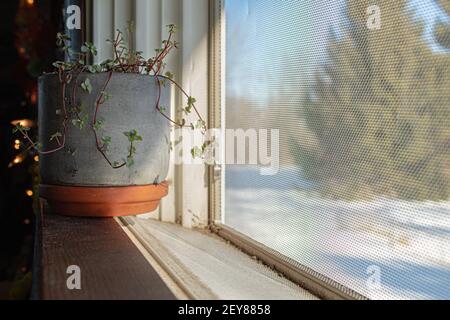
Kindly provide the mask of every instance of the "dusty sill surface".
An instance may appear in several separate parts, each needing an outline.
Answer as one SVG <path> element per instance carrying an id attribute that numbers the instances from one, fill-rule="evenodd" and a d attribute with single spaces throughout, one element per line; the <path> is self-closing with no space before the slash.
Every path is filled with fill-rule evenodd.
<path id="1" fill-rule="evenodd" d="M 43 300 L 173 300 L 178 298 L 176 292 L 170 289 L 158 271 L 154 269 L 139 249 L 130 239 L 114 219 L 103 219 L 71 218 L 58 215 L 45 214 L 37 218 L 36 230 L 35 253 L 33 265 L 33 280 L 32 299 Z"/>

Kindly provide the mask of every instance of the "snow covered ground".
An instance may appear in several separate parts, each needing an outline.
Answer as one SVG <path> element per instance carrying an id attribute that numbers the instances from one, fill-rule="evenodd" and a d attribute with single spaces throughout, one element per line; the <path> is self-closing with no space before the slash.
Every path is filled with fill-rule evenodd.
<path id="1" fill-rule="evenodd" d="M 450 203 L 414 202 L 386 199 L 362 202 L 351 202 L 328 200 L 311 191 L 311 185 L 302 180 L 297 168 L 284 169 L 275 177 L 260 176 L 257 169 L 237 167 L 229 167 L 226 174 L 225 220 L 226 224 L 293 259 L 362 294 L 374 299 L 450 299 Z M 380 288 L 369 286 L 373 270 L 379 270 L 381 279 Z"/>

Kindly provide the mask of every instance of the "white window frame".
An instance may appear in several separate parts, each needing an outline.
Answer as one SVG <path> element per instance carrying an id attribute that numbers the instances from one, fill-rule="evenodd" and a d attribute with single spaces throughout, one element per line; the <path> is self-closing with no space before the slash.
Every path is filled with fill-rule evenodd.
<path id="1" fill-rule="evenodd" d="M 225 167 L 220 167 L 210 168 L 210 218 L 212 229 L 219 235 L 237 246 L 250 255 L 255 256 L 268 265 L 274 268 L 291 280 L 319 297 L 326 299 L 363 300 L 368 299 L 354 291 L 319 273 L 276 251 L 225 225 L 223 214 L 225 207 L 224 201 L 225 189 Z M 226 71 L 226 23 L 225 0 L 212 0 L 210 13 L 211 17 L 210 42 L 210 123 L 216 128 L 226 128 L 225 91 Z"/>

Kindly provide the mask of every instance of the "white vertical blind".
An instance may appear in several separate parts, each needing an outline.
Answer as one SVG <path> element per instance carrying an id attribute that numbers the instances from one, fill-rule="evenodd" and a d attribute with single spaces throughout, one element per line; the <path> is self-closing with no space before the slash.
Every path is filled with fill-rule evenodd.
<path id="1" fill-rule="evenodd" d="M 156 31 L 160 30 L 162 25 L 161 20 L 162 8 L 162 4 L 160 0 L 136 0 L 135 6 L 136 10 L 136 26 L 140 26 L 136 30 L 136 50 L 144 53 L 144 56 L 148 56 L 153 54 L 155 48 L 159 46 L 161 42 L 161 33 Z M 151 30 L 155 30 L 155 32 L 148 32 Z"/>
<path id="2" fill-rule="evenodd" d="M 183 87 L 195 97 L 199 106 L 206 106 L 208 102 L 208 33 L 204 30 L 208 30 L 209 18 L 209 13 L 208 0 L 182 0 L 183 7 L 182 42 L 182 61 L 181 70 Z M 183 226 L 190 227 L 194 224 L 207 222 L 208 202 L 200 199 L 208 199 L 208 185 L 207 176 L 203 166 L 198 165 L 194 166 L 183 166 L 183 175 L 182 186 L 184 187 L 182 196 L 184 205 L 182 210 Z M 206 116 L 206 110 L 205 108 L 202 115 Z M 197 209 L 192 212 L 191 208 Z"/>
<path id="3" fill-rule="evenodd" d="M 93 2 L 93 40 L 96 45 L 98 49 L 98 56 L 94 59 L 96 63 L 100 62 L 112 57 L 112 51 L 110 46 L 106 46 L 105 40 L 113 38 L 114 26 L 113 16 L 114 4 L 114 0 L 97 0 Z"/>
<path id="4" fill-rule="evenodd" d="M 135 25 L 134 49 L 143 52 L 144 57 L 150 57 L 154 55 L 154 49 L 159 48 L 162 40 L 167 37 L 167 24 L 174 24 L 178 26 L 178 32 L 175 39 L 181 43 L 181 48 L 171 53 L 167 60 L 167 69 L 174 73 L 177 81 L 184 87 L 187 93 L 195 97 L 197 101 L 196 105 L 202 115 L 207 119 L 208 86 L 208 39 L 209 17 L 209 0 L 93 0 L 93 40 L 99 51 L 96 62 L 100 62 L 112 56 L 111 46 L 104 40 L 113 38 L 116 28 L 125 32 L 129 21 L 134 21 Z M 208 210 L 207 174 L 205 166 L 175 166 L 172 161 L 170 172 L 167 179 L 170 183 L 170 194 L 162 201 L 158 218 L 166 222 L 180 222 L 187 227 L 192 227 L 207 224 Z M 172 115 L 175 115 L 175 104 L 186 104 L 180 94 L 174 91 L 173 98 Z M 200 181 L 198 177 L 206 177 Z M 154 212 L 151 217 L 156 217 Z"/>
<path id="5" fill-rule="evenodd" d="M 181 220 L 180 213 L 182 208 L 181 201 L 181 193 L 183 189 L 179 182 L 181 181 L 182 169 L 171 164 L 169 172 L 168 179 L 171 183 L 171 187 L 168 196 L 164 198 L 161 204 L 161 220 L 165 222 L 173 222 Z M 169 24 L 174 24 L 181 27 L 182 23 L 182 19 L 181 0 L 166 0 L 161 2 L 160 22 L 162 27 L 159 34 L 163 37 L 165 36 L 165 27 Z M 175 70 L 175 80 L 179 82 L 181 81 L 180 67 L 181 63 L 181 50 L 174 51 L 168 56 L 166 61 L 171 70 Z M 176 105 L 182 103 L 181 96 L 174 90 L 172 94 L 172 101 L 174 102 L 171 107 L 171 115 L 175 114 Z M 181 41 L 180 36 L 180 32 L 175 34 L 175 41 Z M 174 154 L 172 153 L 171 161 L 174 162 Z M 172 133 L 172 142 L 175 138 Z M 155 36 L 157 36 L 157 32 L 155 32 Z"/>
<path id="6" fill-rule="evenodd" d="M 125 31 L 128 25 L 128 21 L 134 20 L 134 12 L 135 1 L 114 0 L 114 24 L 115 30 L 119 29 L 123 31 Z"/>

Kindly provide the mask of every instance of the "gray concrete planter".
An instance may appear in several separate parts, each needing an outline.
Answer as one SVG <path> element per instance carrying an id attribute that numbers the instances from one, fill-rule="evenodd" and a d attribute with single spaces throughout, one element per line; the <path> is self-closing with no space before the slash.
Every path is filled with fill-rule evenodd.
<path id="1" fill-rule="evenodd" d="M 40 157 L 41 180 L 43 185 L 75 187 L 124 187 L 157 185 L 164 181 L 168 173 L 170 152 L 170 124 L 156 108 L 156 103 L 159 93 L 159 88 L 155 77 L 135 74 L 114 73 L 106 90 L 110 97 L 100 108 L 97 116 L 104 121 L 102 128 L 97 131 L 99 140 L 102 136 L 112 137 L 107 156 L 113 161 L 121 162 L 127 155 L 130 144 L 123 133 L 135 129 L 144 140 L 136 144 L 136 153 L 133 166 L 114 169 L 108 164 L 96 147 L 94 135 L 91 128 L 95 107 L 95 103 L 108 77 L 107 73 L 95 74 L 85 73 L 78 78 L 76 86 L 76 103 L 82 106 L 82 114 L 87 117 L 86 126 L 81 129 L 69 121 L 67 125 L 66 149 Z M 39 139 L 43 151 L 55 149 L 56 141 L 50 141 L 52 135 L 63 130 L 62 123 L 64 116 L 62 109 L 62 91 L 58 76 L 54 74 L 43 75 L 39 80 Z M 170 107 L 170 86 L 161 86 L 160 106 Z M 88 77 L 92 85 L 92 93 L 88 93 L 79 86 Z M 72 96 L 74 81 L 68 85 L 66 92 L 67 99 Z"/>

